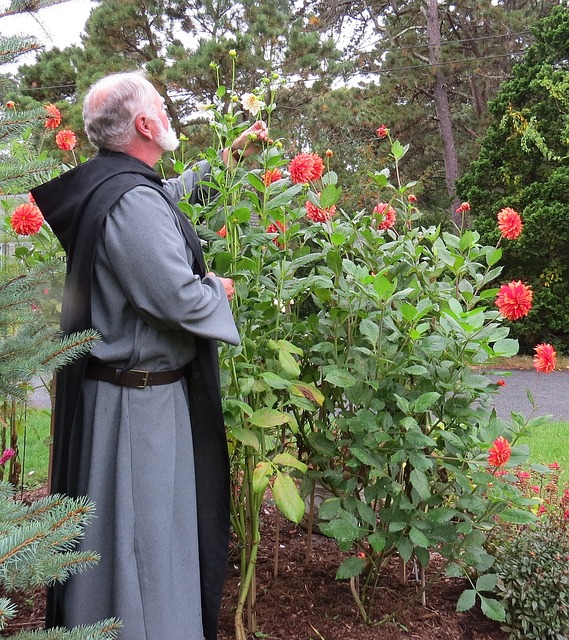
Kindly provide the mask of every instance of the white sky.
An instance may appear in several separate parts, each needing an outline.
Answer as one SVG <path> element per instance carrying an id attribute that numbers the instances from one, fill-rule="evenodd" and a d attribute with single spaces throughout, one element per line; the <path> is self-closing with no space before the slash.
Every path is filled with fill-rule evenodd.
<path id="1" fill-rule="evenodd" d="M 20 34 L 33 36 L 48 49 L 55 47 L 62 49 L 72 44 L 79 44 L 81 34 L 84 28 L 85 23 L 92 9 L 96 6 L 89 0 L 71 0 L 40 10 L 34 14 L 21 14 L 0 18 L 0 33 L 5 36 Z M 29 54 L 18 59 L 19 63 L 30 64 L 35 58 L 34 54 Z M 0 0 L 0 11 L 8 4 Z"/>

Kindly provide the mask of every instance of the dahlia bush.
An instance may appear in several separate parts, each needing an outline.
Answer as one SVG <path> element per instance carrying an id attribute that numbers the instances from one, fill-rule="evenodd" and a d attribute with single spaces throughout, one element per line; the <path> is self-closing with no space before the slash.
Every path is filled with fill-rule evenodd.
<path id="1" fill-rule="evenodd" d="M 377 145 L 388 145 L 390 163 L 369 176 L 377 191 L 377 199 L 359 212 L 342 209 L 342 191 L 333 168 L 333 149 L 321 155 L 310 149 L 286 159 L 279 140 L 267 143 L 252 169 L 240 163 L 228 170 L 219 165 L 217 148 L 228 146 L 247 125 L 230 88 L 220 87 L 212 112 L 215 142 L 204 156 L 214 165 L 208 186 L 216 188 L 218 199 L 208 206 L 182 205 L 207 243 L 208 260 L 215 272 L 235 279 L 234 313 L 242 336 L 242 345 L 221 349 L 222 378 L 234 483 L 233 525 L 242 543 L 242 581 L 237 616 L 237 638 L 245 638 L 242 617 L 259 544 L 259 512 L 265 492 L 271 489 L 276 505 L 290 518 L 298 522 L 305 508 L 301 495 L 308 496 L 318 481 L 334 495 L 319 508 L 320 531 L 335 539 L 346 555 L 336 577 L 349 580 L 361 615 L 370 622 L 379 571 L 396 554 L 427 569 L 433 550 L 444 558 L 446 575 L 474 577 L 486 572 L 461 601 L 462 609 L 478 600 L 489 617 L 504 620 L 504 607 L 486 591 L 498 576 L 489 572 L 495 559 L 484 547 L 486 535 L 500 521 L 527 523 L 537 518 L 530 508 L 535 502 L 505 478 L 509 469 L 525 461 L 529 450 L 517 440 L 545 419 L 526 420 L 517 413 L 507 422 L 492 410 L 492 395 L 499 387 L 481 369 L 496 358 L 515 355 L 518 346 L 503 321 L 531 314 L 532 292 L 523 282 L 499 283 L 501 247 L 481 245 L 479 234 L 471 230 L 455 234 L 422 225 L 416 183 L 400 184 L 398 168 L 409 148 L 392 139 L 386 124 L 377 129 Z M 253 92 L 263 104 L 254 114 L 270 123 L 279 76 L 272 76 Z M 522 231 L 522 222 L 513 210 L 496 214 L 504 242 L 513 242 Z M 539 363 L 547 356 L 541 348 Z"/>

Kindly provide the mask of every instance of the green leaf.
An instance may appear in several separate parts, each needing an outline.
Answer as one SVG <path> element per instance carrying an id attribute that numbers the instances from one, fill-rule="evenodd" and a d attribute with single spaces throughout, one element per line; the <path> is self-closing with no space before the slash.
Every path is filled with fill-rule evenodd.
<path id="1" fill-rule="evenodd" d="M 393 156 L 396 160 L 400 160 L 404 156 L 408 149 L 409 145 L 402 146 L 399 140 L 395 140 L 391 147 L 391 152 Z"/>
<path id="2" fill-rule="evenodd" d="M 372 346 L 376 346 L 379 339 L 379 328 L 377 324 L 366 318 L 364 318 L 360 324 L 360 331 L 363 336 L 369 341 Z"/>
<path id="3" fill-rule="evenodd" d="M 366 565 L 365 559 L 353 556 L 344 559 L 338 569 L 335 577 L 337 580 L 344 579 L 348 579 L 360 575 Z"/>
<path id="4" fill-rule="evenodd" d="M 406 538 L 400 538 L 396 544 L 397 549 L 400 555 L 404 562 L 408 562 L 412 556 L 413 550 L 413 546 L 410 540 Z"/>
<path id="5" fill-rule="evenodd" d="M 492 598 L 487 598 L 479 594 L 481 602 L 481 608 L 484 615 L 493 620 L 502 622 L 505 621 L 505 610 L 502 604 L 496 600 Z"/>
<path id="6" fill-rule="evenodd" d="M 252 186 L 259 191 L 264 192 L 265 190 L 265 186 L 262 180 L 256 175 L 251 172 L 248 172 L 246 177 L 249 183 Z"/>
<path id="7" fill-rule="evenodd" d="M 515 339 L 510 339 L 509 338 L 496 341 L 493 346 L 494 353 L 498 356 L 507 357 L 513 356 L 517 354 L 519 349 L 519 342 Z"/>
<path id="8" fill-rule="evenodd" d="M 499 514 L 500 519 L 504 520 L 504 521 L 516 524 L 528 524 L 536 521 L 537 517 L 532 513 L 521 509 L 513 508 L 507 508 Z"/>
<path id="9" fill-rule="evenodd" d="M 392 283 L 382 274 L 377 274 L 374 279 L 373 286 L 378 295 L 381 300 L 386 300 L 390 298 L 393 294 L 395 290 L 396 286 L 396 282 Z"/>
<path id="10" fill-rule="evenodd" d="M 273 427 L 287 423 L 291 420 L 291 416 L 279 410 L 268 408 L 264 408 L 256 411 L 248 418 L 251 424 L 261 427 Z"/>
<path id="11" fill-rule="evenodd" d="M 321 207 L 325 209 L 330 207 L 336 204 L 340 198 L 342 189 L 332 184 L 328 184 L 322 191 L 320 197 L 320 201 Z"/>
<path id="12" fill-rule="evenodd" d="M 331 367 L 327 369 L 324 378 L 327 382 L 336 386 L 344 388 L 348 388 L 354 386 L 357 382 L 354 376 L 349 372 L 345 370 L 341 369 L 337 367 Z"/>
<path id="13" fill-rule="evenodd" d="M 335 233 L 332 233 L 330 238 L 333 244 L 337 246 L 341 246 L 345 243 L 347 238 L 345 234 L 337 232 L 333 232 Z"/>
<path id="14" fill-rule="evenodd" d="M 322 533 L 327 536 L 335 539 L 339 542 L 353 542 L 359 538 L 359 528 L 344 518 L 338 518 L 326 523 L 318 525 Z"/>
<path id="15" fill-rule="evenodd" d="M 293 355 L 281 349 L 278 353 L 278 358 L 281 365 L 284 371 L 289 375 L 294 378 L 298 378 L 300 375 L 300 367 Z"/>
<path id="16" fill-rule="evenodd" d="M 502 255 L 502 249 L 500 248 L 495 248 L 487 254 L 486 259 L 486 261 L 489 267 L 491 267 L 495 264 L 501 259 Z"/>
<path id="17" fill-rule="evenodd" d="M 261 494 L 265 491 L 269 482 L 269 479 L 272 474 L 272 465 L 268 462 L 259 462 L 256 466 L 253 472 L 252 486 L 254 493 Z"/>
<path id="18" fill-rule="evenodd" d="M 475 605 L 476 597 L 476 591 L 472 589 L 468 589 L 463 592 L 459 598 L 456 606 L 456 610 L 460 612 L 466 611 L 470 609 Z"/>
<path id="19" fill-rule="evenodd" d="M 273 209 L 278 208 L 282 206 L 289 205 L 297 194 L 303 189 L 303 185 L 294 185 L 288 188 L 284 191 L 268 201 L 267 205 L 267 209 Z"/>
<path id="20" fill-rule="evenodd" d="M 411 410 L 417 412 L 423 412 L 431 408 L 432 405 L 440 398 L 441 394 L 436 392 L 428 392 L 423 394 L 411 403 Z"/>
<path id="21" fill-rule="evenodd" d="M 476 591 L 492 591 L 496 586 L 498 582 L 499 576 L 498 574 L 486 574 L 479 576 L 476 582 Z"/>
<path id="22" fill-rule="evenodd" d="M 368 541 L 371 545 L 375 553 L 382 551 L 385 547 L 386 541 L 385 537 L 383 533 L 378 531 L 368 536 Z"/>
<path id="23" fill-rule="evenodd" d="M 278 454 L 272 459 L 272 463 L 295 468 L 305 474 L 307 470 L 307 465 L 299 460 L 297 458 L 286 452 Z"/>
<path id="24" fill-rule="evenodd" d="M 229 430 L 232 436 L 237 440 L 241 442 L 246 445 L 258 450 L 260 445 L 258 436 L 254 431 L 240 427 L 234 426 Z"/>
<path id="25" fill-rule="evenodd" d="M 409 537 L 413 544 L 420 547 L 427 549 L 430 547 L 430 541 L 422 532 L 415 528 L 411 526 L 409 533 Z"/>
<path id="26" fill-rule="evenodd" d="M 426 474 L 416 469 L 412 469 L 410 476 L 410 481 L 413 487 L 417 492 L 422 500 L 426 500 L 430 498 L 430 491 L 429 484 Z"/>
<path id="27" fill-rule="evenodd" d="M 268 384 L 271 388 L 276 389 L 287 389 L 291 384 L 291 382 L 272 372 L 264 372 L 260 374 L 260 378 Z"/>
<path id="28" fill-rule="evenodd" d="M 305 507 L 304 503 L 292 478 L 279 472 L 278 471 L 272 487 L 273 496 L 276 505 L 283 514 L 292 522 L 299 523 L 304 514 Z"/>
<path id="29" fill-rule="evenodd" d="M 273 348 L 280 350 L 282 349 L 288 353 L 293 353 L 302 356 L 304 352 L 303 353 L 303 349 L 297 346 L 289 341 L 282 339 L 280 339 L 274 342 L 275 347 Z"/>

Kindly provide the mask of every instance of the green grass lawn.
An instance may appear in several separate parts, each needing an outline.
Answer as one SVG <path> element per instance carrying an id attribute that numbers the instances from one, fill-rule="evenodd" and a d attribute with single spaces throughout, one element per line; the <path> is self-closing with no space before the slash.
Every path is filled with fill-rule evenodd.
<path id="1" fill-rule="evenodd" d="M 28 408 L 26 412 L 25 425 L 19 434 L 19 447 L 20 459 L 23 469 L 23 479 L 24 485 L 31 487 L 46 483 L 48 475 L 49 447 L 51 413 L 49 409 L 34 409 Z"/>
<path id="2" fill-rule="evenodd" d="M 534 463 L 547 464 L 555 462 L 559 463 L 562 472 L 561 477 L 563 482 L 569 483 L 569 448 L 567 445 L 569 437 L 569 422 L 561 421 L 553 421 L 540 427 L 530 436 L 519 440 L 520 444 L 527 443 L 530 448 L 530 462 Z"/>
<path id="3" fill-rule="evenodd" d="M 24 469 L 24 485 L 31 486 L 43 483 L 47 480 L 48 470 L 50 423 L 50 409 L 28 409 L 26 423 L 26 443 L 24 452 L 24 436 L 20 433 L 20 456 Z M 542 426 L 529 437 L 522 439 L 519 443 L 527 443 L 531 449 L 530 462 L 544 464 L 555 462 L 560 464 L 562 473 L 561 480 L 569 485 L 569 448 L 567 444 L 569 440 L 569 422 L 559 421 L 553 421 Z"/>

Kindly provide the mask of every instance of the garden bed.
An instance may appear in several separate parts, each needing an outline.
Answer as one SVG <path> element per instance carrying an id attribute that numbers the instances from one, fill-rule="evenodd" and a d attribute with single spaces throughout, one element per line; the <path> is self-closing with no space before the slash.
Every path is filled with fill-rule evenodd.
<path id="1" fill-rule="evenodd" d="M 378 627 L 365 625 L 359 616 L 347 582 L 333 579 L 342 557 L 334 541 L 319 535 L 312 537 L 312 558 L 306 563 L 306 531 L 279 516 L 279 557 L 278 576 L 274 578 L 274 555 L 276 524 L 274 508 L 266 505 L 262 514 L 262 542 L 258 560 L 257 595 L 257 634 L 249 637 L 279 640 L 376 640 L 504 640 L 508 637 L 496 624 L 486 618 L 477 610 L 465 613 L 455 612 L 456 602 L 465 585 L 464 580 L 442 579 L 428 588 L 426 608 L 417 603 L 398 614 L 396 621 Z M 405 601 L 417 594 L 418 584 L 414 579 L 413 568 L 409 567 L 407 585 L 399 584 L 397 561 L 386 568 L 379 585 L 373 617 L 380 618 L 394 612 Z M 1 635 L 11 635 L 17 631 L 42 627 L 45 602 L 45 590 L 39 589 L 12 598 L 18 605 L 19 615 Z M 220 622 L 219 640 L 234 640 L 234 615 L 239 578 L 236 558 L 232 558 L 229 566 Z M 434 556 L 432 572 L 436 568 L 437 560 Z"/>

